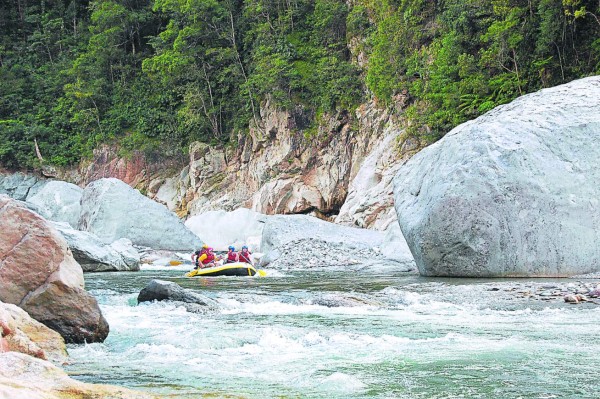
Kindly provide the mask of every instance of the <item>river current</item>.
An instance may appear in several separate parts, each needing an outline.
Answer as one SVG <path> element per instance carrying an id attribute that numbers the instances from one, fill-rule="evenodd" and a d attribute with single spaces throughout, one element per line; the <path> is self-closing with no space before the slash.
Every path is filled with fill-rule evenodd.
<path id="1" fill-rule="evenodd" d="M 97 298 L 110 325 L 110 334 L 104 343 L 68 346 L 71 363 L 66 369 L 73 377 L 87 382 L 115 384 L 177 398 L 535 398 L 600 398 L 600 370 L 598 366 L 600 305 L 569 305 L 496 296 L 496 285 L 510 285 L 511 281 L 427 279 L 386 270 L 371 272 L 337 270 L 271 272 L 268 277 L 229 277 L 185 279 L 181 268 L 175 270 L 165 267 L 133 273 L 108 273 L 86 274 L 86 288 Z M 200 314 L 187 312 L 183 307 L 168 302 L 136 303 L 138 292 L 153 278 L 169 280 L 213 298 L 218 304 L 218 310 Z"/>

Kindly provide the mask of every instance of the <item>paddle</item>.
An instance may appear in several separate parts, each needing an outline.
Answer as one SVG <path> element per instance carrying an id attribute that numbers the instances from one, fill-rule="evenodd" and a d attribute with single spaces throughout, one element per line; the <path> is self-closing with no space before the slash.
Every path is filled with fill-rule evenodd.
<path id="1" fill-rule="evenodd" d="M 172 266 L 177 266 L 183 264 L 183 262 L 176 260 L 172 260 L 168 263 Z"/>
<path id="2" fill-rule="evenodd" d="M 259 274 L 260 277 L 266 277 L 267 275 L 267 274 L 264 270 L 260 269 L 256 269 L 258 274 Z"/>

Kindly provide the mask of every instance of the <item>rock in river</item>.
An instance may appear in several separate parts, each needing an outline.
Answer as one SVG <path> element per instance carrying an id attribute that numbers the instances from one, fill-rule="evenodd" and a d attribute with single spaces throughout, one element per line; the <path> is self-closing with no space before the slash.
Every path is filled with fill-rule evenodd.
<path id="1" fill-rule="evenodd" d="M 212 307 L 216 304 L 213 300 L 203 295 L 192 292 L 181 287 L 177 284 L 173 282 L 161 280 L 151 280 L 146 287 L 141 290 L 137 298 L 138 303 L 151 301 L 155 300 L 160 301 L 167 300 L 181 302 L 187 305 L 193 305 L 192 307 L 186 306 L 189 311 L 199 311 L 198 305 L 201 307 Z"/>
<path id="2" fill-rule="evenodd" d="M 394 180 L 395 204 L 401 228 L 414 256 L 421 274 L 431 276 L 497 277 L 506 276 L 566 276 L 589 273 L 600 270 L 600 104 L 600 76 L 594 76 L 523 96 L 508 104 L 500 106 L 480 117 L 456 127 L 441 140 L 421 151 L 399 170 Z"/>
<path id="3" fill-rule="evenodd" d="M 76 230 L 71 228 L 68 224 L 55 222 L 51 225 L 57 229 L 66 240 L 76 260 L 81 266 L 84 272 L 121 271 L 138 271 L 140 267 L 140 255 L 129 240 L 124 238 L 118 240 L 109 245 L 105 244 L 97 237 L 90 233 Z"/>
<path id="4" fill-rule="evenodd" d="M 93 233 L 108 245 L 121 238 L 127 238 L 135 245 L 161 249 L 190 251 L 198 248 L 202 245 L 202 241 L 186 227 L 178 217 L 164 206 L 146 197 L 120 180 L 113 178 L 105 178 L 90 183 L 84 190 L 82 200 L 82 211 L 79 223 L 79 229 Z"/>
<path id="5" fill-rule="evenodd" d="M 40 216 L 26 208 L 19 202 L 0 194 L 0 288 L 0 301 L 15 304 L 27 311 L 32 317 L 60 333 L 66 341 L 78 343 L 103 341 L 108 334 L 109 327 L 101 312 L 96 300 L 84 290 L 83 273 L 81 267 L 74 259 L 63 237 Z"/>

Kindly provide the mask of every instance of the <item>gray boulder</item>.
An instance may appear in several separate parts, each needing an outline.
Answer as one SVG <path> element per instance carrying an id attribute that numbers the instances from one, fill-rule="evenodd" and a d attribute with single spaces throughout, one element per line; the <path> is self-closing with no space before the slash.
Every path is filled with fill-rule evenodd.
<path id="1" fill-rule="evenodd" d="M 4 194 L 16 200 L 25 201 L 27 197 L 35 194 L 47 181 L 37 178 L 39 177 L 18 172 L 13 174 L 4 175 L 0 175 L 0 194 Z"/>
<path id="2" fill-rule="evenodd" d="M 124 238 L 107 245 L 102 242 L 99 238 L 90 233 L 76 230 L 72 228 L 66 223 L 51 222 L 52 226 L 66 239 L 68 245 L 72 252 L 75 259 L 81 266 L 84 272 L 123 271 L 138 271 L 140 268 L 140 254 L 133 246 L 130 240 Z"/>
<path id="3" fill-rule="evenodd" d="M 105 243 L 109 244 L 121 238 L 126 238 L 132 241 L 134 245 L 149 247 L 156 249 L 181 250 L 187 251 L 196 249 L 202 245 L 202 241 L 188 229 L 178 217 L 164 206 L 146 197 L 120 180 L 113 178 L 108 178 L 95 181 L 89 184 L 84 190 L 81 202 L 82 210 L 78 226 L 79 230 L 87 231 L 96 235 Z"/>
<path id="4" fill-rule="evenodd" d="M 74 227 L 78 225 L 81 209 L 80 201 L 82 196 L 83 189 L 73 184 L 62 181 L 49 181 L 34 194 L 27 197 L 27 202 L 31 203 L 37 206 L 41 215 L 48 220 L 59 222 L 65 222 Z"/>
<path id="5" fill-rule="evenodd" d="M 443 139 L 420 152 L 399 170 L 394 182 L 395 205 L 400 225 L 422 275 L 433 276 L 502 277 L 509 276 L 554 277 L 588 273 L 600 270 L 600 84 L 600 77 L 595 76 L 530 94 L 497 108 L 474 120 L 461 125 L 449 132 Z"/>
<path id="6" fill-rule="evenodd" d="M 146 287 L 141 290 L 137 299 L 139 303 L 151 301 L 162 301 L 166 300 L 180 302 L 185 306 L 188 311 L 195 312 L 202 311 L 202 308 L 215 308 L 217 303 L 213 300 L 205 296 L 185 289 L 173 282 L 161 280 L 151 280 Z"/>

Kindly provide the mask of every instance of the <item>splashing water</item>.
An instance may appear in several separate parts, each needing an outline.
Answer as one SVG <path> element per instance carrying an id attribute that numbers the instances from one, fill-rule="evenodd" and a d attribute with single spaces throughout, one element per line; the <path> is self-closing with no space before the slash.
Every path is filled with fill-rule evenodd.
<path id="1" fill-rule="evenodd" d="M 414 276 L 343 273 L 332 271 L 291 272 L 261 279 L 228 277 L 193 279 L 180 278 L 181 271 L 164 269 L 132 273 L 86 274 L 87 289 L 98 298 L 111 329 L 108 339 L 102 344 L 70 345 L 71 365 L 66 369 L 76 378 L 89 382 L 117 384 L 173 397 L 314 398 L 600 398 L 599 372 L 595 362 L 600 346 L 597 336 L 600 307 L 556 305 L 496 298 L 488 292 L 486 283 L 472 280 L 428 280 Z M 216 299 L 220 309 L 205 314 L 189 313 L 181 306 L 168 302 L 137 303 L 137 295 L 151 278 L 167 279 Z"/>

